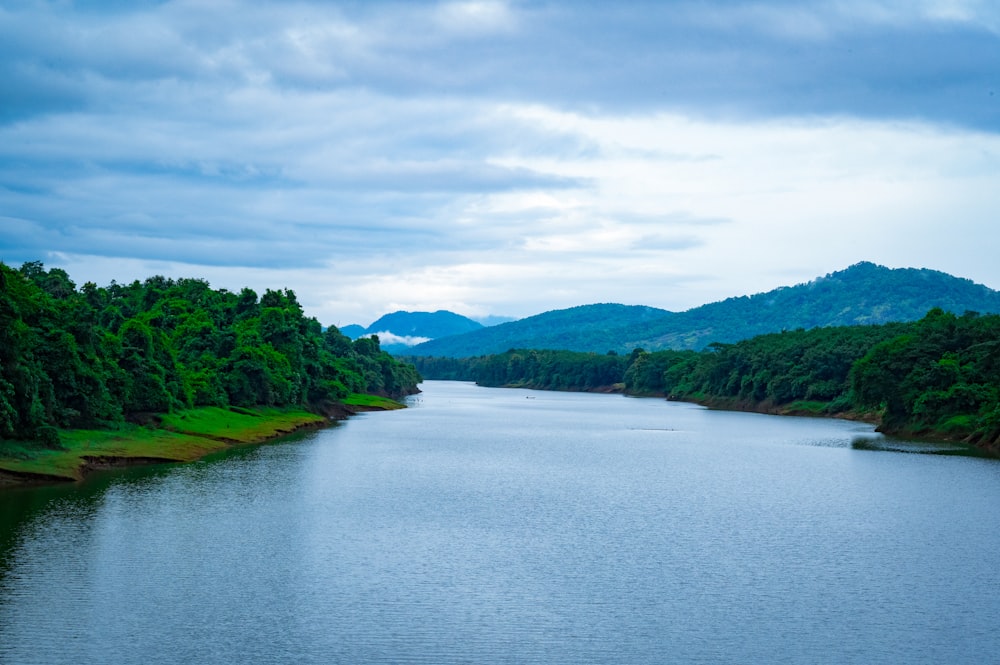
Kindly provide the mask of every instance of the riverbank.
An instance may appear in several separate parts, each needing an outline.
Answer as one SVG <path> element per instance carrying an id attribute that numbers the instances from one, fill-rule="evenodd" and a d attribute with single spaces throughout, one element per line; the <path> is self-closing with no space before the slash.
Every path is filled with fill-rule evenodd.
<path id="1" fill-rule="evenodd" d="M 59 430 L 60 449 L 40 449 L 12 441 L 0 441 L 0 486 L 81 481 L 93 470 L 142 464 L 190 462 L 233 446 L 264 443 L 299 431 L 322 428 L 333 422 L 361 412 L 405 408 L 403 404 L 390 399 L 368 395 L 353 395 L 342 402 L 331 402 L 322 406 L 320 414 L 299 408 L 237 407 L 203 407 L 170 414 L 146 414 L 139 423 L 132 423 L 115 430 Z"/>
<path id="2" fill-rule="evenodd" d="M 664 396 L 667 400 L 692 402 L 710 408 L 724 410 L 751 412 L 772 415 L 831 418 L 843 419 L 868 423 L 879 427 L 883 424 L 880 414 L 872 411 L 849 410 L 834 412 L 829 411 L 830 402 L 801 400 L 783 404 L 775 404 L 769 401 L 757 402 L 721 397 L 700 397 L 680 398 Z"/>
<path id="3" fill-rule="evenodd" d="M 851 410 L 832 412 L 828 410 L 829 403 L 820 401 L 797 401 L 786 404 L 778 405 L 768 402 L 751 402 L 730 398 L 688 397 L 680 398 L 658 395 L 669 400 L 690 402 L 713 409 L 750 412 L 772 415 L 829 418 L 841 419 L 867 423 L 875 426 L 876 431 L 888 436 L 932 443 L 943 443 L 954 444 L 976 449 L 987 456 L 1000 458 L 1000 438 L 987 438 L 962 429 L 947 431 L 930 428 L 895 428 L 886 426 L 879 412 Z"/>
<path id="4" fill-rule="evenodd" d="M 573 392 L 615 393 L 638 398 L 656 398 L 697 404 L 711 409 L 747 412 L 776 415 L 841 419 L 867 423 L 875 426 L 876 431 L 889 436 L 931 443 L 945 443 L 966 446 L 988 456 L 1000 458 L 1000 435 L 990 438 L 961 427 L 958 422 L 952 430 L 900 428 L 886 427 L 880 412 L 853 409 L 830 412 L 830 402 L 800 400 L 778 405 L 769 401 L 756 402 L 727 397 L 717 397 L 701 395 L 673 396 L 658 392 L 637 393 L 626 390 L 623 382 L 611 385 L 582 389 L 565 389 L 560 391 Z M 540 390 L 554 390 L 550 388 L 540 388 L 529 383 L 518 383 L 499 386 L 483 386 Z"/>

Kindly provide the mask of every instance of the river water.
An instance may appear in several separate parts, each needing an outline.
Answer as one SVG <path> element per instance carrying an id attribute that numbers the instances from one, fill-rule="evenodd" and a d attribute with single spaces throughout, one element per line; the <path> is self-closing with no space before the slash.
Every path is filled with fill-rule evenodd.
<path id="1" fill-rule="evenodd" d="M 105 472 L 77 486 L 0 491 L 0 663 L 880 663 L 995 663 L 1000 653 L 1000 462 L 982 458 L 940 455 L 941 447 L 885 441 L 864 424 L 705 410 L 694 405 L 616 396 L 480 388 L 466 383 L 428 382 L 406 411 L 366 414 L 332 428 L 263 446 L 240 448 L 201 462 Z"/>

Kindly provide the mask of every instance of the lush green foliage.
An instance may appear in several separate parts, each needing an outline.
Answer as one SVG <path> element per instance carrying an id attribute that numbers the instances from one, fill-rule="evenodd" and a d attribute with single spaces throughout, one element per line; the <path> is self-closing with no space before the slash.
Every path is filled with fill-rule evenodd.
<path id="1" fill-rule="evenodd" d="M 623 375 L 631 359 L 612 351 L 605 354 L 552 350 L 512 349 L 501 354 L 464 358 L 412 356 L 400 358 L 415 365 L 422 376 L 436 380 L 474 381 L 480 385 L 495 387 L 520 387 L 545 390 L 588 391 L 622 388 Z"/>
<path id="2" fill-rule="evenodd" d="M 882 409 L 887 427 L 941 431 L 954 434 L 975 432 L 993 441 L 1000 432 L 1000 316 L 979 316 L 971 313 L 960 317 L 936 309 L 905 333 L 876 345 L 854 365 L 851 376 L 852 389 L 858 404 Z"/>
<path id="3" fill-rule="evenodd" d="M 491 356 L 486 356 L 459 358 L 451 357 L 421 356 L 396 356 L 400 361 L 411 363 L 416 367 L 421 376 L 435 380 L 476 381 L 478 365 L 485 359 Z"/>
<path id="4" fill-rule="evenodd" d="M 297 407 L 199 407 L 162 415 L 159 428 L 127 423 L 112 429 L 87 430 L 81 429 L 61 430 L 59 449 L 39 449 L 34 442 L 0 440 L 0 475 L 6 472 L 39 480 L 78 480 L 83 478 L 94 463 L 110 464 L 143 461 L 192 461 L 211 453 L 223 450 L 236 443 L 258 443 L 306 427 L 320 426 L 327 421 L 324 417 Z"/>
<path id="5" fill-rule="evenodd" d="M 89 282 L 78 290 L 65 272 L 32 261 L 15 270 L 0 263 L 0 438 L 33 440 L 51 446 L 59 442 L 54 428 L 97 428 L 115 426 L 136 413 L 169 412 L 197 406 L 278 406 L 311 404 L 344 398 L 353 393 L 368 392 L 392 396 L 412 392 L 419 378 L 414 367 L 400 363 L 380 349 L 377 338 L 352 341 L 333 328 L 323 331 L 317 320 L 305 316 L 292 290 L 267 291 L 260 297 L 249 288 L 237 293 L 213 289 L 199 279 L 173 280 L 158 276 L 126 285 L 99 287 Z"/>
<path id="6" fill-rule="evenodd" d="M 676 349 L 701 349 L 714 342 L 732 343 L 758 335 L 802 328 L 881 324 L 894 321 L 916 321 L 934 307 L 961 314 L 967 310 L 1000 313 L 1000 293 L 969 281 L 927 269 L 890 269 L 869 263 L 862 263 L 804 284 L 712 303 L 677 314 L 652 308 L 611 305 L 591 305 L 547 313 L 503 325 L 420 344 L 409 350 L 407 354 L 461 357 L 500 353 L 509 348 L 564 349 L 602 353 L 610 349 L 626 355 L 636 347 L 651 350 Z"/>
<path id="7" fill-rule="evenodd" d="M 520 350 L 468 359 L 412 358 L 427 378 L 472 379 L 485 386 L 509 385 L 545 389 L 592 390 L 622 382 L 629 394 L 663 395 L 752 408 L 770 407 L 803 413 L 828 414 L 851 410 L 881 415 L 885 430 L 937 434 L 995 443 L 1000 435 L 1000 316 L 969 313 L 959 316 L 935 308 L 918 322 L 821 328 L 763 335 L 731 344 L 714 344 L 699 352 L 687 350 L 647 352 L 638 348 L 627 356 L 558 351 Z"/>
<path id="8" fill-rule="evenodd" d="M 760 336 L 732 344 L 714 344 L 699 353 L 688 351 L 664 351 L 638 354 L 626 373 L 625 382 L 630 392 L 662 394 L 680 397 L 698 395 L 729 399 L 750 404 L 769 403 L 781 405 L 797 401 L 822 401 L 835 403 L 835 408 L 850 408 L 849 391 L 851 366 L 875 345 L 908 329 L 909 325 L 896 323 L 879 326 L 860 326 L 798 330 Z"/>
<path id="9" fill-rule="evenodd" d="M 511 350 L 505 353 L 480 359 L 475 368 L 476 381 L 483 386 L 515 386 L 551 390 L 592 390 L 609 388 L 620 381 L 626 366 L 626 359 L 613 353 L 606 355 L 565 351 L 537 350 Z"/>

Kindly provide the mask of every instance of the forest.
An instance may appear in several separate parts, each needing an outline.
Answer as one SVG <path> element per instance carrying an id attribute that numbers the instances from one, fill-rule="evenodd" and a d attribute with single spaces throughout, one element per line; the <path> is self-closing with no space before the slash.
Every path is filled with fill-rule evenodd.
<path id="1" fill-rule="evenodd" d="M 415 357 L 411 359 L 426 377 L 475 381 L 481 385 L 566 390 L 617 390 L 634 395 L 658 395 L 719 406 L 779 412 L 867 417 L 878 421 L 883 432 L 966 440 L 996 450 L 1000 432 L 1000 315 L 981 315 L 970 311 L 960 316 L 935 308 L 917 322 L 801 329 L 762 335 L 731 344 L 714 343 L 700 351 L 647 351 L 636 349 L 626 356 L 564 351 L 510 349 L 506 353 L 464 359 Z"/>
<path id="2" fill-rule="evenodd" d="M 805 283 L 747 296 L 732 297 L 677 313 L 639 305 L 594 304 L 547 312 L 527 318 L 462 334 L 437 338 L 406 350 L 407 355 L 461 357 L 501 353 L 508 349 L 545 349 L 603 353 L 609 349 L 625 355 L 635 348 L 650 350 L 700 350 L 714 342 L 734 343 L 758 335 L 805 328 L 882 324 L 895 321 L 917 321 L 933 308 L 954 312 L 1000 313 L 1000 292 L 946 273 L 925 269 L 904 268 L 894 269 L 863 262 Z"/>
<path id="3" fill-rule="evenodd" d="M 65 270 L 47 269 L 39 262 L 27 262 L 17 270 L 0 263 L 0 439 L 28 441 L 45 448 L 59 446 L 59 428 L 112 428 L 150 413 L 168 413 L 196 407 L 303 406 L 318 408 L 357 392 L 395 397 L 415 392 L 420 377 L 413 366 L 397 361 L 380 348 L 378 338 L 349 339 L 332 326 L 324 330 L 315 318 L 306 317 L 292 290 L 267 290 L 261 295 L 246 287 L 238 293 L 213 288 L 201 279 L 168 279 L 161 276 L 101 288 L 90 281 L 78 289 Z"/>

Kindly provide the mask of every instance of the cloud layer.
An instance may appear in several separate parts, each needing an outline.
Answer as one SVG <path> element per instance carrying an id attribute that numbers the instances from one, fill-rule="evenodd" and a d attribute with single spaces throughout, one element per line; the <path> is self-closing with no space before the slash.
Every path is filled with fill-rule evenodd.
<path id="1" fill-rule="evenodd" d="M 1000 288 L 1000 272 L 993 257 L 1000 163 L 1000 9 L 988 1 L 672 2 L 336 2 L 23 2 L 0 7 L 0 261 L 40 260 L 67 268 L 78 281 L 125 281 L 154 274 L 204 276 L 218 286 L 289 286 L 323 323 L 369 322 L 385 311 L 448 308 L 473 317 L 496 313 L 522 316 L 553 308 L 598 301 L 636 302 L 675 309 L 817 276 L 863 259 L 944 269 Z"/>

